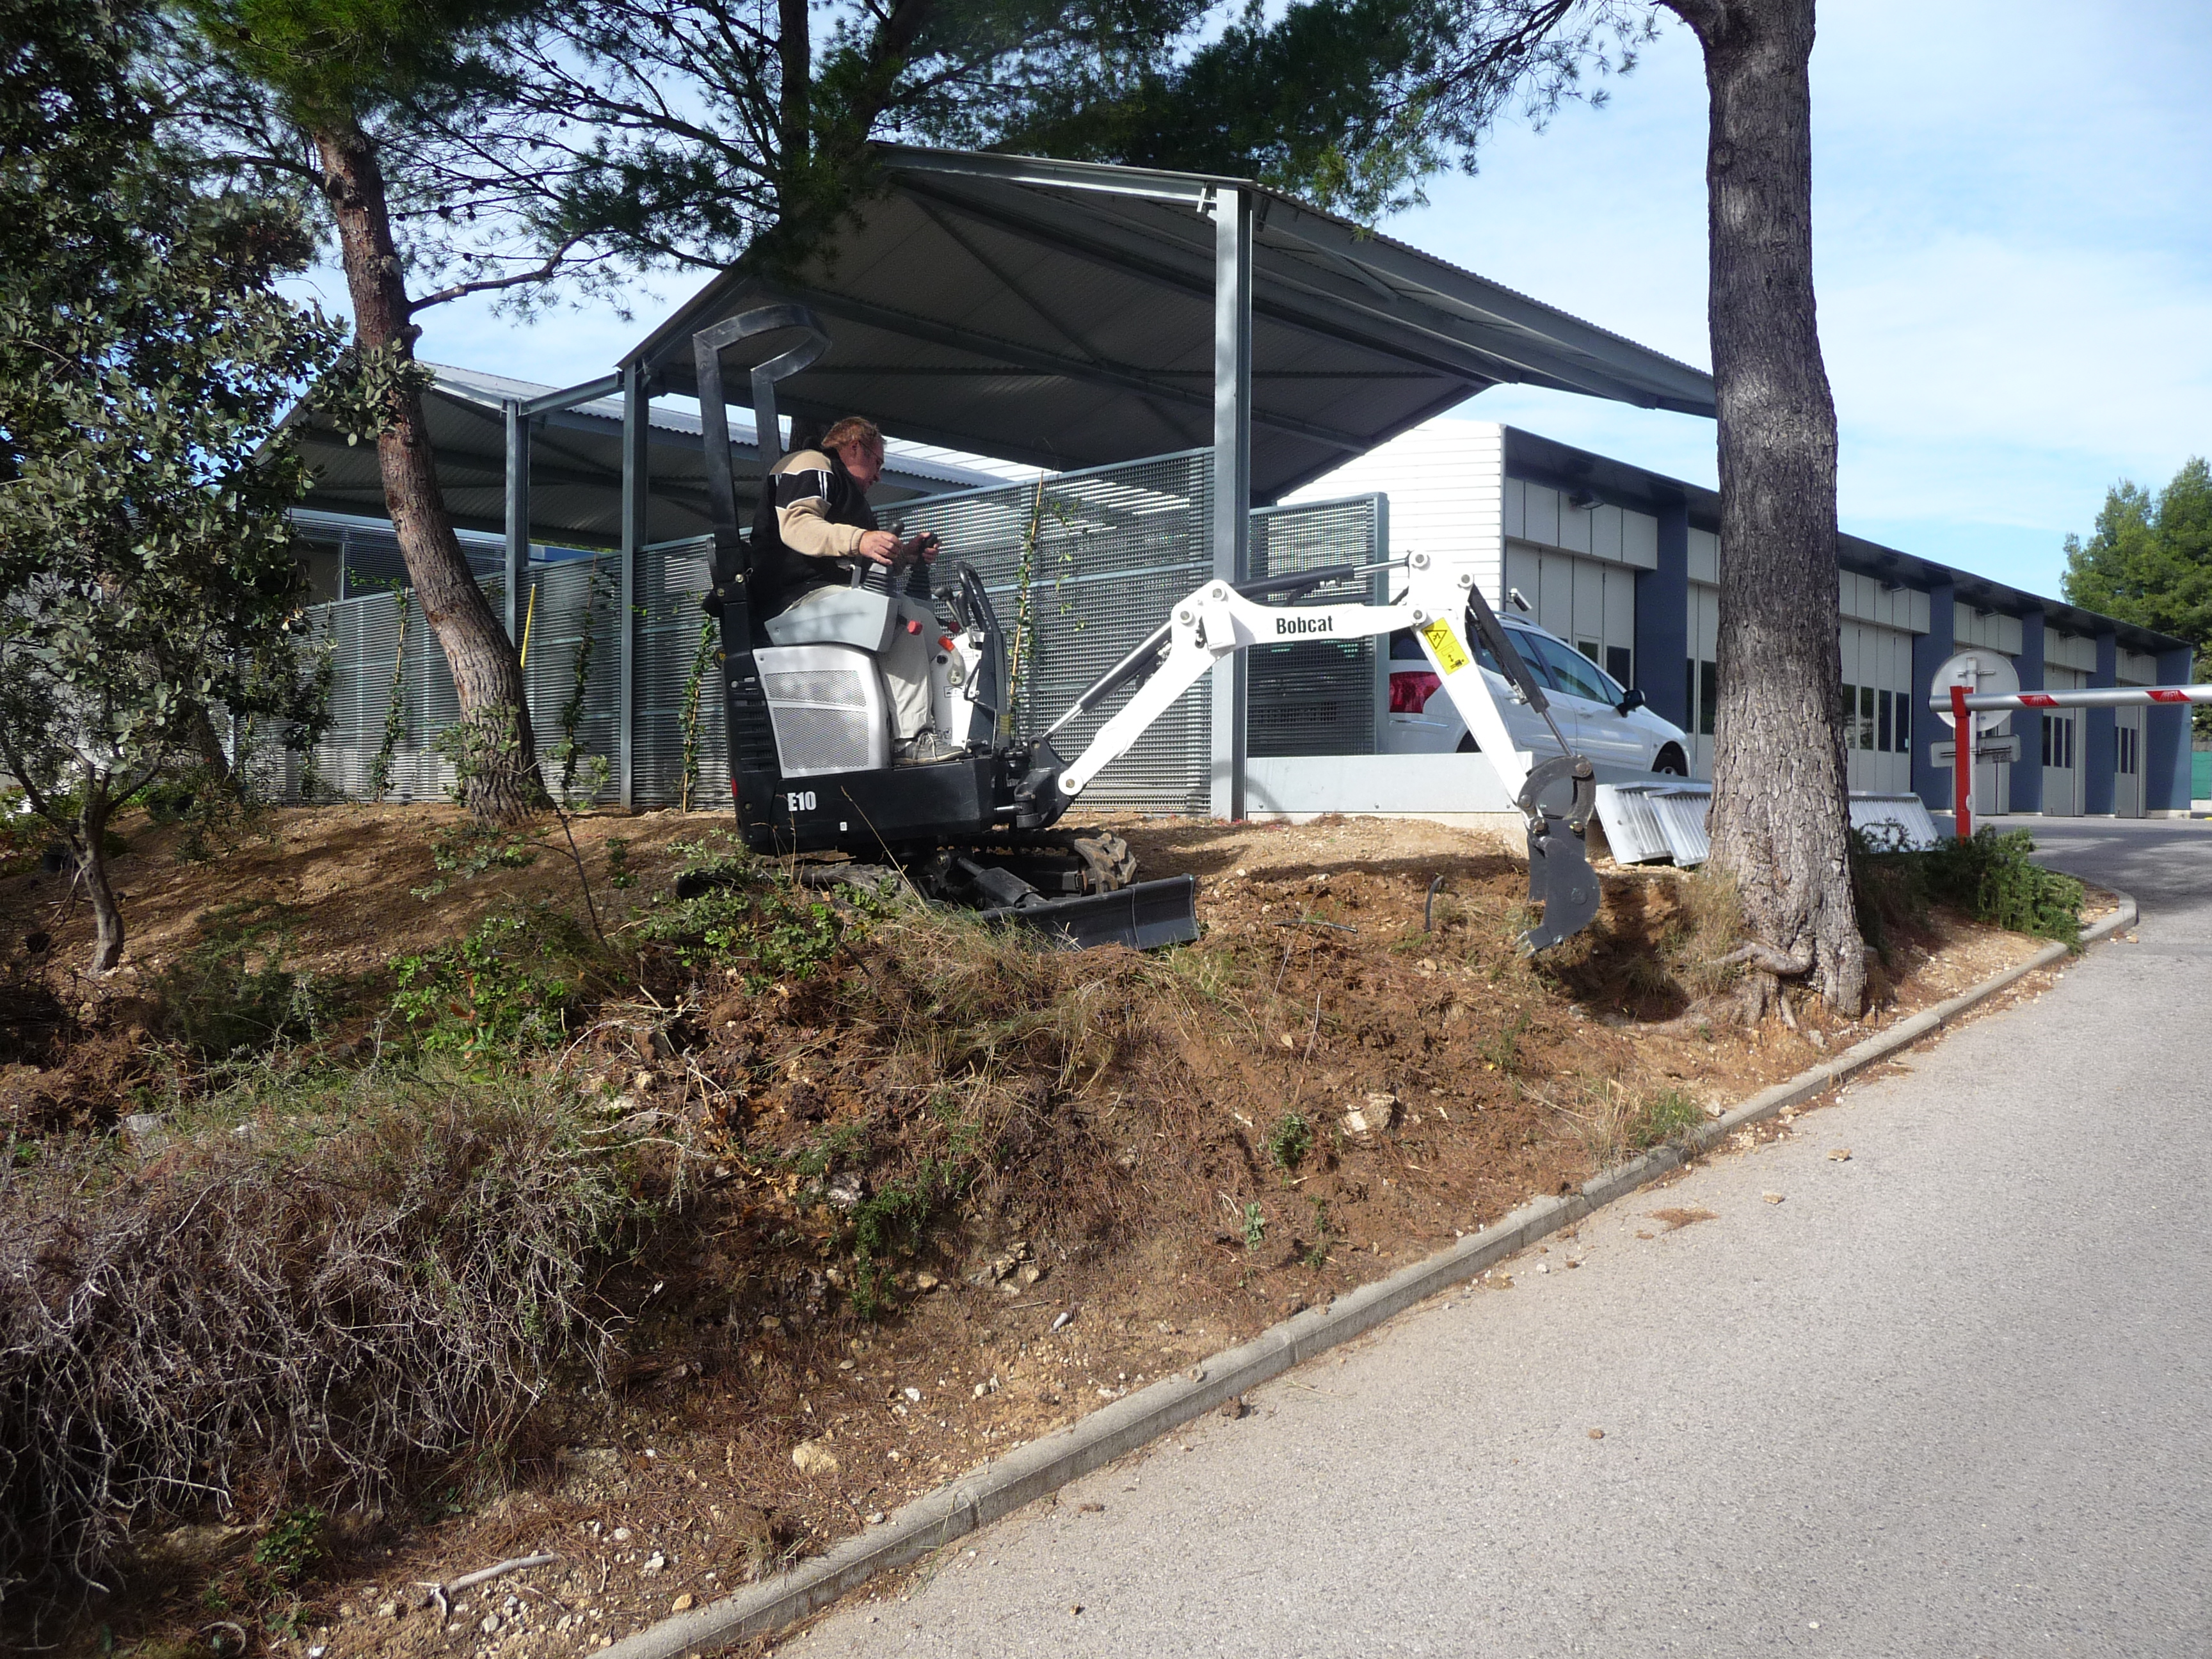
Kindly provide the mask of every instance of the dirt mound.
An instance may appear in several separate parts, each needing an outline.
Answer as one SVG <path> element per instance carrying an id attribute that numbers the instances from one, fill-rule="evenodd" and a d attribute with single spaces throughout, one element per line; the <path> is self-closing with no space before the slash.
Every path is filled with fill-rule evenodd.
<path id="1" fill-rule="evenodd" d="M 681 914 L 660 898 L 683 840 L 714 822 L 669 814 L 581 820 L 576 837 L 633 988 L 575 1012 L 555 1059 L 624 1124 L 678 1123 L 702 1159 L 686 1224 L 605 1290 L 620 1313 L 611 1395 L 561 1394 L 539 1413 L 517 1486 L 491 1506 L 426 1522 L 395 1515 L 333 1530 L 331 1573 L 299 1613 L 332 1655 L 446 1651 L 444 1626 L 409 1608 L 410 1585 L 543 1546 L 563 1553 L 536 1601 L 502 1585 L 470 1601 L 465 1630 L 487 1615 L 524 1646 L 550 1626 L 573 1648 L 817 1550 L 943 1479 L 1566 1184 L 1948 991 L 2033 944 L 1943 918 L 1895 944 L 1881 1008 L 1863 1024 L 1799 1011 L 1799 1030 L 1652 1031 L 1692 1004 L 1708 902 L 1675 872 L 1608 871 L 1599 924 L 1539 963 L 1519 952 L 1526 872 L 1495 839 L 1414 820 L 1231 826 L 1117 816 L 1146 876 L 1195 875 L 1204 939 L 1173 952 L 1064 955 L 893 903 L 820 913 L 772 867 Z M 294 963 L 352 982 L 356 1035 L 392 996 L 393 958 L 444 948 L 495 905 L 541 898 L 578 909 L 566 855 L 454 871 L 450 813 L 341 807 L 274 815 L 265 836 L 210 866 L 177 861 L 161 831 L 137 831 L 119 867 L 142 985 L 202 939 L 200 917 L 222 904 L 283 904 Z M 27 921 L 52 893 L 21 878 L 0 890 Z M 82 918 L 45 919 L 65 951 Z"/>

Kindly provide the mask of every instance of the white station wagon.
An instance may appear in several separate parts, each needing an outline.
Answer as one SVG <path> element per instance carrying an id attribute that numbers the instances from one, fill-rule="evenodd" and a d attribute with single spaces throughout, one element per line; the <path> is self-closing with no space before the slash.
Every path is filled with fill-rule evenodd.
<path id="1" fill-rule="evenodd" d="M 1686 732 L 1646 708 L 1642 692 L 1625 688 L 1568 642 L 1522 620 L 1501 619 L 1515 647 L 1548 694 L 1552 713 L 1568 740 L 1598 764 L 1687 777 L 1690 745 Z M 1473 752 L 1478 746 L 1410 630 L 1401 630 L 1390 637 L 1389 753 Z M 1521 699 L 1470 625 L 1466 631 L 1516 745 L 1541 757 L 1558 752 L 1558 745 L 1542 717 Z"/>

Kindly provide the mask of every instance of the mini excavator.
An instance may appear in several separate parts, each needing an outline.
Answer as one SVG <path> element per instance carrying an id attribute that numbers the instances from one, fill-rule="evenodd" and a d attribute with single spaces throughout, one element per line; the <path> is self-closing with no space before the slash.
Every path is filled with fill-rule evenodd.
<path id="1" fill-rule="evenodd" d="M 702 603 L 720 622 L 732 788 L 743 841 L 755 852 L 781 855 L 836 853 L 845 860 L 802 866 L 802 878 L 818 884 L 881 881 L 895 871 L 927 898 L 1036 930 L 1072 949 L 1116 943 L 1141 949 L 1197 939 L 1194 878 L 1139 881 L 1127 843 L 1105 830 L 1056 827 L 1085 787 L 1223 658 L 1259 644 L 1380 636 L 1408 629 L 1527 820 L 1530 898 L 1543 915 L 1522 937 L 1531 951 L 1556 945 L 1589 924 L 1600 898 L 1583 839 L 1596 801 L 1594 767 L 1564 738 L 1539 682 L 1467 572 L 1451 573 L 1422 552 L 1371 564 L 1328 567 L 1239 585 L 1216 579 L 1176 603 L 1167 619 L 1034 738 L 1012 738 L 1000 717 L 1007 680 L 1006 638 L 978 573 L 957 561 L 944 587 L 929 589 L 929 538 L 902 538 L 889 565 L 859 568 L 835 603 L 811 603 L 804 618 L 757 616 L 748 601 L 750 544 L 740 527 L 723 391 L 723 353 L 744 341 L 798 334 L 799 343 L 750 368 L 764 473 L 778 433 L 774 386 L 819 358 L 829 337 L 805 307 L 759 307 L 696 334 L 694 342 L 714 527 L 714 586 Z M 937 618 L 930 691 L 931 721 L 947 757 L 893 766 L 890 708 L 875 659 L 890 642 L 902 593 Z M 1561 752 L 1543 761 L 1514 748 L 1483 669 L 1493 671 L 1550 726 Z M 1403 569 L 1405 592 L 1389 604 L 1292 604 L 1327 582 Z M 1127 697 L 1072 761 L 1054 746 L 1069 724 L 1126 690 Z"/>

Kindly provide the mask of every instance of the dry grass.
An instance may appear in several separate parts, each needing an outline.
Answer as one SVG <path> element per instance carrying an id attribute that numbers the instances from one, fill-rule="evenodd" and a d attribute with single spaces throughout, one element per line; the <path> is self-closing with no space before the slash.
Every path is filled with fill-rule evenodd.
<path id="1" fill-rule="evenodd" d="M 1741 978 L 1741 965 L 1720 965 L 1720 961 L 1741 944 L 1745 935 L 1745 919 L 1740 894 L 1729 877 L 1709 868 L 1701 868 L 1684 877 L 1680 886 L 1681 916 L 1661 942 L 1661 958 L 1669 976 L 1692 1004 L 1711 1000 L 1727 993 Z"/>
<path id="2" fill-rule="evenodd" d="M 100 1584 L 131 1528 L 205 1509 L 307 1501 L 337 1505 L 390 1497 L 410 1471 L 466 1456 L 495 1458 L 568 1355 L 593 1356 L 601 1336 L 589 1294 L 596 1258 L 645 1212 L 646 1171 L 569 1101 L 538 1085 L 395 1079 L 373 1072 L 343 1079 L 264 1076 L 220 1095 L 149 1165 L 100 1139 L 50 1139 L 0 1175 L 0 1585 L 44 1595 Z"/>
<path id="3" fill-rule="evenodd" d="M 1703 1113 L 1686 1092 L 1673 1088 L 1639 1092 L 1616 1080 L 1607 1079 L 1583 1086 L 1572 1102 L 1547 1102 L 1595 1168 L 1601 1170 L 1686 1133 L 1703 1121 Z"/>

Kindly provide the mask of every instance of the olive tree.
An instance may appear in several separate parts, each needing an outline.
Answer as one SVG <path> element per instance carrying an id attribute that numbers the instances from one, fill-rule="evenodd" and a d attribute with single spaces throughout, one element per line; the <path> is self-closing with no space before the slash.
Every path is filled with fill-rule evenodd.
<path id="1" fill-rule="evenodd" d="M 301 386 L 336 354 L 338 331 L 272 290 L 274 277 L 301 268 L 311 250 L 297 214 L 280 201 L 197 191 L 188 159 L 161 149 L 137 66 L 148 18 L 120 1 L 9 0 L 0 15 L 12 73 L 0 98 L 0 754 L 31 808 L 52 823 L 70 850 L 96 923 L 90 971 L 105 975 L 121 959 L 125 927 L 105 866 L 107 825 L 120 804 L 171 765 L 196 760 L 210 709 L 239 720 L 313 723 L 319 688 L 295 636 L 305 583 L 286 514 L 306 487 L 302 467 L 271 434 Z"/>

